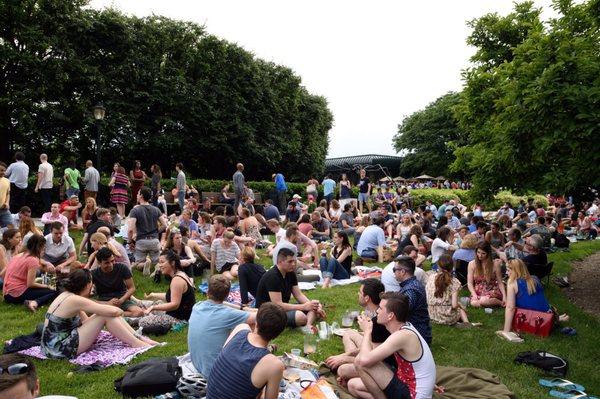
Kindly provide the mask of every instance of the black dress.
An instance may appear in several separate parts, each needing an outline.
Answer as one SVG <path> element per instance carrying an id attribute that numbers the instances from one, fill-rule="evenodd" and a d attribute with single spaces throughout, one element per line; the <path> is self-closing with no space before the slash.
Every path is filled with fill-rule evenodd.
<path id="1" fill-rule="evenodd" d="M 179 277 L 185 280 L 187 285 L 187 289 L 182 295 L 180 304 L 178 308 L 172 311 L 167 311 L 166 314 L 180 320 L 184 320 L 188 321 L 191 315 L 193 307 L 195 303 L 195 293 L 194 295 L 195 288 L 185 279 L 182 276 L 176 275 L 173 278 Z M 170 286 L 166 293 L 166 302 L 170 302 L 171 298 Z"/>

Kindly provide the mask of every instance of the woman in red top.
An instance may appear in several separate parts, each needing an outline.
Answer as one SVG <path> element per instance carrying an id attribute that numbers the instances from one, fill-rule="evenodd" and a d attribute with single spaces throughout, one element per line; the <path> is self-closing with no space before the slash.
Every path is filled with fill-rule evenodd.
<path id="1" fill-rule="evenodd" d="M 19 304 L 24 303 L 31 311 L 35 311 L 39 306 L 51 301 L 57 296 L 57 292 L 44 284 L 40 284 L 35 282 L 37 272 L 40 268 L 40 258 L 43 253 L 45 247 L 46 241 L 44 237 L 40 235 L 32 235 L 27 244 L 27 251 L 12 258 L 7 267 L 4 282 L 3 293 L 5 302 L 15 304 Z"/>
<path id="2" fill-rule="evenodd" d="M 143 187 L 145 182 L 148 178 L 145 172 L 141 168 L 141 163 L 138 159 L 134 163 L 134 168 L 130 172 L 130 178 L 132 183 L 131 187 L 131 191 L 132 195 L 131 196 L 133 203 L 134 207 L 136 204 L 137 194 L 142 187 Z"/>

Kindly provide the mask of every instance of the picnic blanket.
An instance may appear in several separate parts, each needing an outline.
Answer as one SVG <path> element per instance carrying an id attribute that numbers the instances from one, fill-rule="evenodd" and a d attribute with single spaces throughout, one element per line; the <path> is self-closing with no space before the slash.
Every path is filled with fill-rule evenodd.
<path id="1" fill-rule="evenodd" d="M 101 331 L 96 340 L 89 350 L 70 360 L 71 363 L 82 366 L 86 366 L 96 364 L 102 367 L 106 367 L 117 364 L 127 364 L 137 355 L 150 349 L 152 347 L 134 348 L 129 346 L 118 339 L 106 331 Z M 48 359 L 43 353 L 40 346 L 35 346 L 18 353 L 40 359 Z"/>
<path id="2" fill-rule="evenodd" d="M 238 282 L 231 285 L 229 296 L 225 300 L 226 302 L 238 305 L 242 305 L 240 290 Z M 202 293 L 207 294 L 208 292 L 208 282 L 202 282 L 198 287 Z M 253 301 L 254 297 L 248 292 L 248 297 L 249 301 Z"/>
<path id="3" fill-rule="evenodd" d="M 494 398 L 495 399 L 514 399 L 515 395 L 503 384 L 500 381 L 499 377 L 485 370 L 474 368 L 464 368 L 445 366 L 437 366 L 436 371 L 437 375 L 436 380 L 436 384 L 445 388 L 444 394 L 434 393 L 434 399 Z"/>

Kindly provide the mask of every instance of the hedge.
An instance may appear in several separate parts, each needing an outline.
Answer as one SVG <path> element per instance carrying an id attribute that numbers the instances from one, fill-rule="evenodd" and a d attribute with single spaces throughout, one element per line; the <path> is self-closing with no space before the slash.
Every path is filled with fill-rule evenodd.
<path id="1" fill-rule="evenodd" d="M 414 206 L 423 205 L 428 199 L 438 206 L 446 199 L 460 199 L 461 203 L 470 208 L 478 201 L 472 197 L 470 190 L 462 190 L 440 189 L 414 189 L 410 191 Z M 521 199 L 534 198 L 535 203 L 540 202 L 545 206 L 549 204 L 545 196 L 534 194 L 523 196 L 514 195 L 509 191 L 500 191 L 493 199 L 485 201 L 479 201 L 487 211 L 498 210 L 506 200 L 516 207 Z M 219 192 L 226 183 L 233 184 L 229 181 L 223 180 L 193 179 L 188 179 L 187 184 L 193 186 L 200 192 Z M 276 199 L 274 182 L 268 181 L 248 181 L 248 185 L 253 191 L 261 193 L 263 200 L 268 198 Z M 41 215 L 42 205 L 40 195 L 34 193 L 35 179 L 31 177 L 27 192 L 27 202 L 32 209 L 34 215 Z M 109 200 L 108 178 L 102 178 L 98 198 L 98 204 L 106 206 L 110 205 Z M 306 183 L 286 183 L 288 187 L 288 198 L 297 193 L 306 199 Z M 176 184 L 176 179 L 161 179 L 161 185 L 166 190 L 172 190 Z M 57 202 L 59 195 L 59 179 L 55 179 L 55 184 L 53 192 L 53 200 Z M 352 187 L 352 194 L 355 199 L 358 195 L 358 187 Z M 318 191 L 322 195 L 322 185 Z"/>

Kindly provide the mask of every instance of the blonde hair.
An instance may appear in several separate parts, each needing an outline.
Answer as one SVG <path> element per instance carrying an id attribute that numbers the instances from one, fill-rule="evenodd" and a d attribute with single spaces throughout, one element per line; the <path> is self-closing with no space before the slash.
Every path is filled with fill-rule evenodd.
<path id="1" fill-rule="evenodd" d="M 242 251 L 241 255 L 242 259 L 245 263 L 252 263 L 255 259 L 255 252 L 253 248 L 249 246 L 246 246 Z"/>
<path id="2" fill-rule="evenodd" d="M 511 283 L 515 282 L 519 279 L 524 279 L 526 283 L 527 287 L 528 294 L 530 295 L 534 294 L 537 290 L 537 283 L 535 279 L 531 276 L 526 266 L 522 260 L 518 259 L 514 259 L 507 262 L 507 268 L 511 270 L 511 272 L 509 275 L 508 282 Z"/>
<path id="3" fill-rule="evenodd" d="M 93 233 L 90 238 L 90 241 L 94 241 L 101 245 L 106 245 L 107 243 L 107 238 L 104 234 L 100 232 L 95 232 L 97 233 Z"/>
<path id="4" fill-rule="evenodd" d="M 478 243 L 478 239 L 472 234 L 468 234 L 463 237 L 460 247 L 464 249 L 476 249 Z"/>

